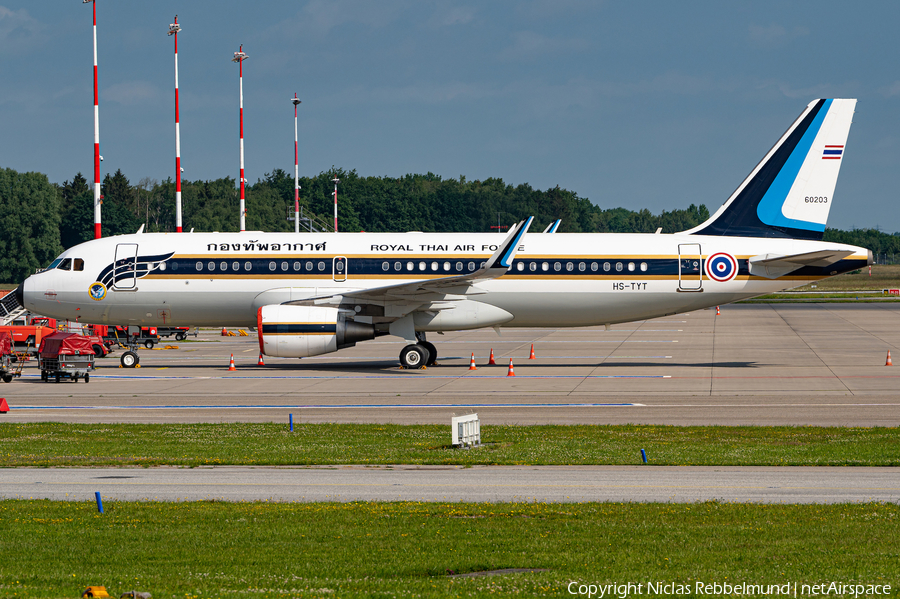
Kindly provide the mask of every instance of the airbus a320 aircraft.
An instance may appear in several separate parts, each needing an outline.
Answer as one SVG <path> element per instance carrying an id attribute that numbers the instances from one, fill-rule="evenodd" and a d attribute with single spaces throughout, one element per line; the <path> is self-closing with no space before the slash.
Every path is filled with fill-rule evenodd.
<path id="1" fill-rule="evenodd" d="M 36 314 L 97 324 L 237 326 L 256 327 L 261 351 L 269 356 L 304 357 L 332 352 L 381 335 L 393 335 L 408 341 L 399 358 L 406 368 L 435 363 L 436 347 L 426 340 L 426 333 L 492 327 L 561 327 L 604 325 L 652 318 L 714 306 L 801 285 L 871 264 L 872 253 L 860 247 L 822 241 L 856 101 L 849 99 L 819 99 L 808 106 L 716 213 L 696 228 L 676 234 L 592 234 L 528 233 L 532 218 L 517 224 L 499 244 L 497 234 L 421 233 L 267 233 L 263 232 L 123 235 L 85 242 L 64 252 L 44 270 L 30 277 L 16 290 L 21 303 Z"/>

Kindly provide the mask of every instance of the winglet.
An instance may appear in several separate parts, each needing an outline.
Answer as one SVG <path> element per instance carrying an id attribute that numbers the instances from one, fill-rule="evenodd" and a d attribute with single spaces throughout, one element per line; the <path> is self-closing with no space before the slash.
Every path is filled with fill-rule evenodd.
<path id="1" fill-rule="evenodd" d="M 496 251 L 485 264 L 484 270 L 488 270 L 501 268 L 505 271 L 509 269 L 518 250 L 519 244 L 522 238 L 529 228 L 533 221 L 533 215 L 527 219 L 517 224 Z"/>
<path id="2" fill-rule="evenodd" d="M 544 230 L 543 233 L 555 233 L 561 223 L 561 219 L 557 219 L 557 220 L 548 225 Z"/>

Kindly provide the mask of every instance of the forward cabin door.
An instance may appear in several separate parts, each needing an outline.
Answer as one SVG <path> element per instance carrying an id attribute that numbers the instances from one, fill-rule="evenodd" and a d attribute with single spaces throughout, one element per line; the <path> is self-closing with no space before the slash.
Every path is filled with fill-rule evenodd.
<path id="1" fill-rule="evenodd" d="M 136 260 L 138 244 L 118 244 L 116 247 L 114 271 L 114 279 L 113 288 L 121 290 L 134 289 L 136 284 Z"/>
<path id="2" fill-rule="evenodd" d="M 701 248 L 700 244 L 679 244 L 679 284 L 678 291 L 702 291 L 702 261 Z"/>

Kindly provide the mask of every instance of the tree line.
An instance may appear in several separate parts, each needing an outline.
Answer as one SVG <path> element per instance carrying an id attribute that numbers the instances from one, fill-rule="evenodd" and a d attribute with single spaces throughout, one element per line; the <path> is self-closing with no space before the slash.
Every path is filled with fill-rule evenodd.
<path id="1" fill-rule="evenodd" d="M 362 177 L 354 170 L 336 169 L 300 179 L 300 202 L 305 220 L 300 230 L 330 230 L 333 210 L 333 179 L 338 177 L 339 230 L 378 232 L 426 231 L 472 232 L 501 230 L 531 215 L 536 218 L 531 230 L 539 231 L 557 219 L 563 219 L 558 232 L 655 232 L 671 233 L 692 228 L 709 218 L 709 209 L 702 205 L 653 214 L 648 209 L 602 208 L 572 191 L 557 187 L 539 191 L 527 184 L 511 185 L 498 178 L 469 181 L 463 176 L 445 179 L 432 173 L 405 175 L 401 177 Z M 81 172 L 62 184 L 50 183 L 45 174 L 0 168 L 0 282 L 17 283 L 54 259 L 62 250 L 93 238 L 93 192 Z M 133 185 L 120 170 L 106 175 L 101 185 L 103 236 L 134 233 L 143 223 L 145 232 L 173 232 L 175 228 L 175 181 L 158 181 L 145 178 Z M 183 231 L 237 231 L 239 227 L 239 196 L 235 178 L 226 177 L 214 180 L 182 181 Z M 254 184 L 246 185 L 246 230 L 293 231 L 294 176 L 277 168 Z M 871 229 L 848 231 L 827 229 L 825 239 L 869 248 L 875 253 L 900 257 L 900 237 Z"/>

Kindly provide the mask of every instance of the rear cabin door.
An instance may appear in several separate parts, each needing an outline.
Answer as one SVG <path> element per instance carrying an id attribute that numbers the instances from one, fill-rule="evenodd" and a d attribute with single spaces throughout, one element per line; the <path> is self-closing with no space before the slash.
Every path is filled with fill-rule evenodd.
<path id="1" fill-rule="evenodd" d="M 137 244 L 118 244 L 116 248 L 114 272 L 114 288 L 119 290 L 134 289 L 136 282 L 136 261 L 138 246 Z"/>
<path id="2" fill-rule="evenodd" d="M 700 244 L 679 244 L 679 291 L 702 291 L 702 257 Z"/>

